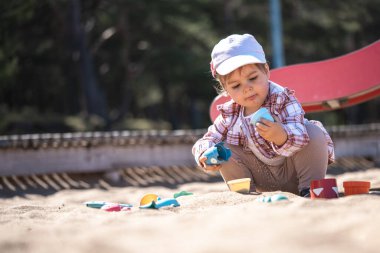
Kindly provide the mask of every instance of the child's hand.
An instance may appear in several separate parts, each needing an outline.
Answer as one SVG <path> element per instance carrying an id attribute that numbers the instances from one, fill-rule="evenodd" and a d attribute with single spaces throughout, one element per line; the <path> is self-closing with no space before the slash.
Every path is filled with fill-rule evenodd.
<path id="1" fill-rule="evenodd" d="M 213 171 L 217 171 L 221 169 L 221 165 L 220 164 L 218 165 L 209 165 L 205 164 L 205 162 L 207 159 L 207 157 L 205 156 L 201 156 L 199 160 L 200 163 L 205 172 Z"/>
<path id="2" fill-rule="evenodd" d="M 260 122 L 256 123 L 256 129 L 260 135 L 261 136 L 266 140 L 274 143 L 278 146 L 282 145 L 286 142 L 287 138 L 287 134 L 285 130 L 283 128 L 281 123 L 275 122 L 270 121 L 262 118 Z"/>

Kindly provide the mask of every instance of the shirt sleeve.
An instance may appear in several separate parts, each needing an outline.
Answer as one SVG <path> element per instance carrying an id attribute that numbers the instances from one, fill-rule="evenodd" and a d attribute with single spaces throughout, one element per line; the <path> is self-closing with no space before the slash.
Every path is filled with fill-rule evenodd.
<path id="1" fill-rule="evenodd" d="M 309 143 L 309 138 L 304 122 L 304 112 L 301 105 L 293 95 L 293 92 L 288 90 L 284 93 L 283 93 L 276 98 L 276 106 L 278 109 L 281 120 L 283 127 L 287 134 L 287 140 L 282 146 L 278 146 L 273 143 L 271 145 L 274 151 L 279 155 L 287 157 L 291 156 L 297 152 Z"/>
<path id="2" fill-rule="evenodd" d="M 205 135 L 194 144 L 192 148 L 192 153 L 194 156 L 196 162 L 200 167 L 199 159 L 201 156 L 207 149 L 224 140 L 226 135 L 228 131 L 228 121 L 220 114 L 216 119 L 213 125 L 211 125 Z"/>

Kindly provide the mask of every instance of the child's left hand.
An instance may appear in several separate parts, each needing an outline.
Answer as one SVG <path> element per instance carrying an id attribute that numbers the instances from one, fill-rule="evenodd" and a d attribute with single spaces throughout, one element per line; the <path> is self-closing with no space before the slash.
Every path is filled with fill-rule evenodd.
<path id="1" fill-rule="evenodd" d="M 204 172 L 219 171 L 221 167 L 221 165 L 220 164 L 214 165 L 208 165 L 204 162 L 207 160 L 207 157 L 202 155 L 199 160 L 200 163 L 202 168 L 203 168 Z"/>
<path id="2" fill-rule="evenodd" d="M 263 118 L 259 121 L 261 122 L 256 123 L 256 129 L 260 135 L 261 136 L 266 140 L 270 142 L 272 142 L 278 146 L 279 146 L 283 145 L 286 141 L 288 136 L 281 123 L 275 122 L 270 121 Z"/>

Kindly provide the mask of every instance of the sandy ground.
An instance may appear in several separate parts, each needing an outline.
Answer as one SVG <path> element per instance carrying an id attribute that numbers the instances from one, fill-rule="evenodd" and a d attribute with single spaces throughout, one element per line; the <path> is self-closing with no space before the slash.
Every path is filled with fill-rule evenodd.
<path id="1" fill-rule="evenodd" d="M 332 200 L 315 200 L 305 199 L 289 193 L 280 193 L 287 196 L 290 200 L 272 203 L 264 203 L 255 201 L 260 195 L 246 195 L 229 192 L 223 182 L 210 183 L 199 182 L 180 184 L 177 188 L 155 187 L 114 187 L 107 190 L 97 189 L 61 190 L 49 195 L 33 194 L 20 195 L 0 199 L 0 252 L 46 252 L 53 253 L 82 252 L 258 252 L 316 252 L 320 253 L 335 252 L 355 253 L 360 252 L 380 252 L 379 228 L 380 224 L 380 195 L 375 194 L 348 196 Z M 144 194 L 155 193 L 164 198 L 172 197 L 175 193 L 183 190 L 190 191 L 194 195 L 178 197 L 181 207 L 168 207 L 157 210 L 144 210 L 138 208 L 140 199 Z M 338 180 L 339 190 L 343 192 L 342 182 L 346 180 L 370 180 L 373 188 L 380 188 L 380 169 L 371 169 L 366 171 L 346 173 L 334 177 Z M 134 204 L 133 210 L 122 212 L 110 212 L 86 207 L 83 202 L 93 200 L 127 203 Z M 261 195 L 269 196 L 280 192 L 268 192 Z"/>

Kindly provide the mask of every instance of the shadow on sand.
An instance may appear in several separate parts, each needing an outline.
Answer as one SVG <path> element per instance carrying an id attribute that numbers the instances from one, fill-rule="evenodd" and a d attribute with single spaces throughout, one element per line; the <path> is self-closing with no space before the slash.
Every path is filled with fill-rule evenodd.
<path id="1" fill-rule="evenodd" d="M 25 197 L 29 194 L 36 194 L 46 196 L 50 195 L 62 190 L 73 189 L 89 189 L 93 188 L 106 190 L 115 187 L 141 187 L 162 186 L 174 189 L 182 184 L 192 182 L 208 182 L 210 183 L 223 181 L 219 173 L 207 174 L 197 168 L 186 166 L 172 166 L 168 167 L 136 167 L 120 169 L 101 173 L 60 173 L 22 176 L 6 176 L 0 177 L 0 198 L 8 198 L 16 196 Z M 336 159 L 338 160 L 328 167 L 327 174 L 334 176 L 348 172 L 363 171 L 377 167 L 373 160 L 362 157 L 348 157 Z M 378 195 L 380 191 L 375 191 L 374 194 Z"/>

